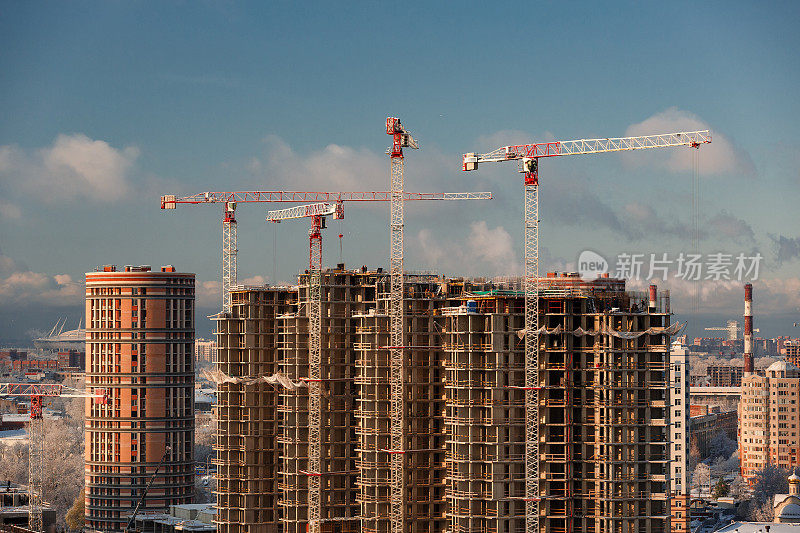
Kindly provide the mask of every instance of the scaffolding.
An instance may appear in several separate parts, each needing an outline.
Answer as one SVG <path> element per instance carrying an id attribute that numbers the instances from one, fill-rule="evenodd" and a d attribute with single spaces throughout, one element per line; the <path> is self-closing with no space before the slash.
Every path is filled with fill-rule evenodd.
<path id="1" fill-rule="evenodd" d="M 278 361 L 276 317 L 285 313 L 295 306 L 297 293 L 290 288 L 235 288 L 230 295 L 230 312 L 216 315 L 218 347 L 216 369 L 228 378 L 217 384 L 215 448 L 217 512 L 215 520 L 219 533 L 276 533 L 281 531 L 279 497 L 277 478 L 280 457 L 277 439 L 280 420 L 278 405 L 278 392 L 273 385 L 260 378 L 272 376 L 278 371 Z"/>
<path id="2" fill-rule="evenodd" d="M 444 531 L 444 485 L 446 473 L 444 458 L 444 427 L 443 423 L 444 397 L 441 340 L 441 316 L 435 312 L 447 303 L 440 291 L 439 280 L 434 276 L 413 276 L 406 274 L 403 286 L 404 371 L 402 384 L 404 392 L 400 406 L 394 407 L 392 360 L 392 335 L 390 305 L 390 277 L 383 276 L 377 280 L 377 300 L 375 309 L 360 315 L 357 333 L 357 392 L 359 499 L 362 516 L 361 530 L 366 533 L 390 533 L 393 523 L 393 503 L 397 495 L 390 490 L 396 456 L 401 454 L 404 466 L 401 498 L 405 503 L 402 530 L 433 533 Z M 394 416 L 398 408 L 404 413 L 400 449 L 393 439 L 393 427 L 399 422 Z"/>
<path id="3" fill-rule="evenodd" d="M 300 275 L 298 309 L 278 317 L 280 364 L 280 372 L 294 382 L 306 382 L 309 386 L 295 390 L 283 389 L 280 394 L 280 407 L 283 423 L 279 439 L 281 447 L 280 489 L 281 495 L 280 505 L 283 510 L 283 532 L 288 533 L 304 533 L 314 527 L 309 504 L 313 503 L 314 489 L 319 486 L 319 531 L 357 531 L 359 526 L 359 508 L 356 499 L 357 470 L 356 465 L 355 400 L 355 353 L 354 349 L 356 316 L 374 302 L 375 272 L 335 270 L 320 272 L 319 347 L 319 364 L 313 370 L 310 364 L 310 343 L 309 326 L 312 312 L 308 274 Z M 317 387 L 319 402 L 318 444 L 311 447 L 311 420 L 309 391 Z M 310 458 L 312 448 L 318 449 L 317 460 Z"/>
<path id="4" fill-rule="evenodd" d="M 572 275 L 539 278 L 537 330 L 531 331 L 540 359 L 531 385 L 526 356 L 525 291 L 520 283 L 440 278 L 433 274 L 405 274 L 403 288 L 404 371 L 402 405 L 404 531 L 431 533 L 522 533 L 530 521 L 526 455 L 530 386 L 536 387 L 539 479 L 538 522 L 542 532 L 668 533 L 670 512 L 668 459 L 669 395 L 668 382 L 669 310 L 667 297 L 651 303 L 646 295 L 625 291 L 624 282 L 607 278 L 587 283 Z M 309 512 L 311 490 L 319 486 L 321 532 L 391 533 L 393 524 L 392 460 L 399 450 L 393 443 L 392 368 L 391 276 L 385 272 L 336 268 L 320 274 L 320 361 L 312 374 L 310 354 L 311 274 L 300 274 L 298 288 L 232 292 L 232 313 L 219 319 L 220 351 L 218 368 L 232 377 L 273 376 L 279 380 L 247 380 L 219 386 L 219 532 L 280 531 L 305 533 L 314 528 Z M 319 465 L 311 464 L 309 390 L 319 391 Z"/>
<path id="5" fill-rule="evenodd" d="M 516 333 L 524 328 L 524 297 L 486 296 L 469 301 L 446 313 L 444 331 L 445 375 L 445 417 L 447 470 L 446 487 L 448 528 L 450 532 L 514 533 L 524 531 L 526 514 L 524 457 L 525 451 L 525 376 L 524 344 Z"/>
<path id="6" fill-rule="evenodd" d="M 647 308 L 646 298 L 627 292 L 590 292 L 580 297 L 540 298 L 542 326 L 546 333 L 539 336 L 540 433 L 541 441 L 541 526 L 545 531 L 562 532 L 584 531 L 598 533 L 668 532 L 669 528 L 668 479 L 668 329 L 669 311 L 665 309 Z"/>
<path id="7" fill-rule="evenodd" d="M 459 307 L 443 309 L 445 365 L 448 529 L 454 532 L 518 533 L 526 530 L 530 500 L 526 484 L 526 396 L 533 385 L 540 399 L 536 405 L 538 442 L 538 524 L 541 531 L 561 533 L 584 531 L 596 533 L 669 532 L 667 427 L 669 423 L 667 365 L 670 333 L 668 299 L 662 296 L 651 308 L 646 296 L 627 291 L 615 280 L 601 280 L 595 285 L 584 283 L 574 276 L 539 278 L 538 318 L 535 333 L 539 361 L 533 383 L 526 376 L 524 309 L 526 293 L 519 290 L 475 290 L 462 296 Z"/>

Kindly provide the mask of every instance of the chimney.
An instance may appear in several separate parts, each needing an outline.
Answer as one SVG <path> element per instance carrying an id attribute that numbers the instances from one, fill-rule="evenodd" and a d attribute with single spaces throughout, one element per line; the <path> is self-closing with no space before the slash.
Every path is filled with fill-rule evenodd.
<path id="1" fill-rule="evenodd" d="M 649 312 L 656 312 L 657 300 L 657 285 L 651 284 L 649 287 Z"/>
<path id="2" fill-rule="evenodd" d="M 752 302 L 752 284 L 749 283 L 744 286 L 745 292 L 744 325 L 744 374 L 751 374 L 754 372 L 753 349 L 752 339 L 753 329 Z"/>

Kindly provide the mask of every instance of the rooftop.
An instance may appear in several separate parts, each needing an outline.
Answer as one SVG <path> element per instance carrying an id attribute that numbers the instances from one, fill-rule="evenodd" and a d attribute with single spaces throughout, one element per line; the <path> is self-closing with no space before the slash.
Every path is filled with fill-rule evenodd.
<path id="1" fill-rule="evenodd" d="M 767 533 L 768 530 L 771 533 L 796 533 L 800 532 L 800 524 L 767 522 L 732 522 L 732 523 L 716 531 L 715 533 Z"/>

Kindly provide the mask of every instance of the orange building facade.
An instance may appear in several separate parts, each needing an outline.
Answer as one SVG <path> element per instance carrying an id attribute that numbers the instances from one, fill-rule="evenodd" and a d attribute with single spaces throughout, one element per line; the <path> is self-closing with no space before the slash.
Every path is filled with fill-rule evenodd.
<path id="1" fill-rule="evenodd" d="M 778 361 L 766 369 L 765 376 L 754 374 L 745 375 L 742 382 L 741 399 L 739 405 L 739 445 L 741 464 L 741 475 L 750 482 L 757 471 L 762 469 L 769 463 L 785 469 L 791 469 L 800 466 L 800 457 L 797 452 L 800 447 L 800 377 L 800 369 L 788 362 Z"/>
<path id="2" fill-rule="evenodd" d="M 158 470 L 139 511 L 166 510 L 170 505 L 192 503 L 194 482 L 194 316 L 195 274 L 177 273 L 171 265 L 153 273 L 149 267 L 126 267 L 121 270 L 107 265 L 101 271 L 86 273 L 86 388 L 96 395 L 86 400 L 85 451 L 85 524 L 88 531 L 122 531 L 154 473 Z"/>

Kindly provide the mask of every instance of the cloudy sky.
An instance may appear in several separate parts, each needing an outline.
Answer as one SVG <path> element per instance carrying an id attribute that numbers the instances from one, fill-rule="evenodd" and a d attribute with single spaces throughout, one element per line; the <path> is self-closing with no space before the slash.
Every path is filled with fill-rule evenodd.
<path id="1" fill-rule="evenodd" d="M 492 9 L 480 3 L 100 2 L 0 2 L 0 338 L 0 344 L 20 342 L 35 330 L 49 329 L 57 316 L 80 318 L 83 273 L 101 264 L 170 264 L 198 274 L 200 307 L 211 313 L 219 300 L 221 207 L 209 205 L 160 211 L 159 195 L 219 190 L 387 190 L 386 115 L 399 116 L 422 145 L 406 158 L 406 188 L 413 191 L 493 191 L 492 202 L 423 202 L 407 207 L 406 266 L 445 274 L 496 275 L 519 273 L 522 260 L 522 184 L 514 164 L 483 165 L 477 172 L 460 173 L 461 154 L 520 143 L 711 129 L 715 141 L 699 150 L 701 253 L 763 255 L 755 288 L 758 324 L 767 335 L 799 334 L 792 322 L 800 321 L 800 117 L 797 3 L 672 3 L 661 5 L 635 2 L 518 4 Z M 692 156 L 689 148 L 545 160 L 540 164 L 542 270 L 575 270 L 579 253 L 592 249 L 613 264 L 620 253 L 675 256 L 691 250 Z M 253 204 L 239 208 L 240 278 L 256 282 L 291 281 L 307 260 L 307 223 L 300 221 L 267 226 L 265 210 L 281 207 Z M 340 249 L 348 265 L 386 266 L 388 250 L 388 205 L 347 205 L 345 221 L 332 221 L 325 237 L 326 263 L 339 262 Z M 691 314 L 690 285 L 674 276 L 658 285 L 672 290 L 675 311 L 695 329 L 741 315 L 741 282 L 705 280 L 700 315 Z"/>

